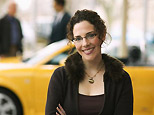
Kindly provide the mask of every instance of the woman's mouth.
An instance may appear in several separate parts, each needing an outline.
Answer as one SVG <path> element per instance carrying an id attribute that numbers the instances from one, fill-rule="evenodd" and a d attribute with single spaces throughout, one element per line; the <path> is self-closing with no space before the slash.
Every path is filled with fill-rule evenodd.
<path id="1" fill-rule="evenodd" d="M 94 48 L 90 48 L 82 50 L 86 55 L 89 55 L 93 52 Z"/>

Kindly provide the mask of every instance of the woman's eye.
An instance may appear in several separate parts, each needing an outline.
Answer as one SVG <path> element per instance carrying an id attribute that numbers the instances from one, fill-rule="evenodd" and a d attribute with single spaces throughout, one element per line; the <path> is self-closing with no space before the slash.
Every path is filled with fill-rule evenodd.
<path id="1" fill-rule="evenodd" d="M 82 38 L 80 37 L 78 37 L 73 40 L 78 41 L 82 40 Z"/>
<path id="2" fill-rule="evenodd" d="M 92 38 L 96 35 L 94 34 L 89 34 L 88 33 L 87 38 Z"/>

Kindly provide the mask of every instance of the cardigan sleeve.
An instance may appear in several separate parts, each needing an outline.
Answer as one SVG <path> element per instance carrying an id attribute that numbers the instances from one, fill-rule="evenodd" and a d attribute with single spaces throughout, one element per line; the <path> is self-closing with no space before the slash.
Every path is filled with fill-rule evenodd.
<path id="1" fill-rule="evenodd" d="M 128 73 L 126 72 L 125 72 L 123 77 L 124 77 L 123 85 L 120 98 L 119 99 L 119 100 L 115 109 L 115 111 L 114 115 L 133 115 L 133 91 L 131 79 Z"/>
<path id="2" fill-rule="evenodd" d="M 63 95 L 63 84 L 64 86 L 63 81 L 64 74 L 63 67 L 60 67 L 56 69 L 52 75 L 52 76 L 49 83 L 47 97 L 46 105 L 45 110 L 45 115 L 55 115 L 57 111 L 56 108 L 60 102 L 60 104 L 62 103 Z"/>

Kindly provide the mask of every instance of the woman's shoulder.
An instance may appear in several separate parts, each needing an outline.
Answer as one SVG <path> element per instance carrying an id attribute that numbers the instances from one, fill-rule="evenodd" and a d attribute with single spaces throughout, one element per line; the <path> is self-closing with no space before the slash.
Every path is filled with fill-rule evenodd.
<path id="1" fill-rule="evenodd" d="M 62 67 L 57 67 L 54 71 L 52 75 L 52 78 L 58 79 L 62 79 L 66 78 L 66 73 L 64 67 L 65 66 L 60 66 Z"/>
<path id="2" fill-rule="evenodd" d="M 131 80 L 131 78 L 128 72 L 124 70 L 123 71 L 122 78 L 128 80 L 132 81 Z"/>
<path id="3" fill-rule="evenodd" d="M 64 66 L 59 66 L 61 67 L 57 67 L 54 72 L 64 72 L 65 70 L 64 71 Z"/>
<path id="4" fill-rule="evenodd" d="M 112 80 L 116 80 L 116 81 L 120 79 L 122 76 L 124 71 L 123 70 L 124 64 L 119 60 L 114 57 L 110 56 L 106 54 L 102 54 L 102 58 L 104 62 L 105 66 L 105 70 L 108 75 Z"/>

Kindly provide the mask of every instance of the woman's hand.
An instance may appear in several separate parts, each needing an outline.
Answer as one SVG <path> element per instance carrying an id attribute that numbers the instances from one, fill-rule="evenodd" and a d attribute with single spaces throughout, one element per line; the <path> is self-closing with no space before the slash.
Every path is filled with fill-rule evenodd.
<path id="1" fill-rule="evenodd" d="M 58 110 L 58 112 L 60 112 L 58 113 L 56 112 L 56 115 L 66 115 L 65 111 L 64 110 L 61 105 L 59 104 L 58 107 L 56 108 Z M 60 113 L 60 114 L 59 113 Z"/>

